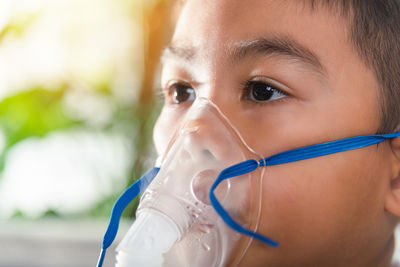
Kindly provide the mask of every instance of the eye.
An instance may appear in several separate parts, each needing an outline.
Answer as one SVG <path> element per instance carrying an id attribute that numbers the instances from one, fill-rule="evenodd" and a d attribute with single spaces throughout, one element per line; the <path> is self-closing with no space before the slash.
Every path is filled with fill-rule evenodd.
<path id="1" fill-rule="evenodd" d="M 259 102 L 263 102 L 270 101 L 282 98 L 286 96 L 287 96 L 287 94 L 272 85 L 262 81 L 248 81 L 246 84 L 245 89 L 245 93 L 244 98 L 252 101 Z"/>
<path id="2" fill-rule="evenodd" d="M 196 97 L 195 91 L 190 85 L 183 83 L 172 83 L 168 88 L 168 97 L 171 103 L 178 104 L 183 102 L 194 101 Z"/>

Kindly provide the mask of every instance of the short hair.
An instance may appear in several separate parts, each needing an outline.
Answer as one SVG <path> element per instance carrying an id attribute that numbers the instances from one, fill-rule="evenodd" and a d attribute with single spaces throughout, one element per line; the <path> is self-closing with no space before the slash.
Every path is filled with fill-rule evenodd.
<path id="1" fill-rule="evenodd" d="M 339 12 L 345 19 L 348 26 L 350 42 L 354 45 L 355 49 L 368 68 L 373 70 L 380 88 L 381 124 L 377 132 L 380 133 L 386 133 L 399 130 L 400 122 L 400 0 L 305 0 L 313 8 L 324 6 Z"/>

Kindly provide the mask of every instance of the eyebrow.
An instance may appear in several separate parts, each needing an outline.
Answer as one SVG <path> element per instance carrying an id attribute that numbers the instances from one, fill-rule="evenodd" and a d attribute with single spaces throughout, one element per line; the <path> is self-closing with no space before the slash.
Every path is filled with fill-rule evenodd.
<path id="1" fill-rule="evenodd" d="M 161 58 L 162 63 L 164 63 L 168 58 L 172 58 L 189 62 L 194 61 L 197 55 L 195 46 L 184 45 L 171 43 L 167 46 L 164 49 L 162 53 Z"/>
<path id="2" fill-rule="evenodd" d="M 321 62 L 314 52 L 308 48 L 302 45 L 293 39 L 289 37 L 274 37 L 270 38 L 262 38 L 253 40 L 246 42 L 242 42 L 238 43 L 233 47 L 229 53 L 233 61 L 238 61 L 247 57 L 252 57 L 260 55 L 273 55 L 284 56 L 295 60 L 310 66 L 322 74 L 326 73 L 325 69 Z"/>
<path id="3" fill-rule="evenodd" d="M 233 62 L 236 63 L 242 60 L 260 55 L 265 56 L 273 55 L 282 56 L 301 62 L 322 74 L 326 74 L 326 70 L 321 62 L 314 52 L 290 37 L 284 36 L 275 36 L 270 38 L 265 37 L 236 43 L 232 47 L 227 49 L 228 58 Z M 168 58 L 172 58 L 185 61 L 186 62 L 191 62 L 196 61 L 198 54 L 196 47 L 188 45 L 184 45 L 177 43 L 172 43 L 164 49 L 162 56 L 162 62 L 164 63 Z"/>

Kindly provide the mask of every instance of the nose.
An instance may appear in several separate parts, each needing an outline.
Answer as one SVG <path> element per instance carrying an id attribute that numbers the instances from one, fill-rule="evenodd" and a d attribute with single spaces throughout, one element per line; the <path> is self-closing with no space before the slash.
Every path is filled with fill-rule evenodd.
<path id="1" fill-rule="evenodd" d="M 184 145 L 187 149 L 188 153 L 192 159 L 204 159 L 226 164 L 232 164 L 244 160 L 244 156 L 239 152 L 242 151 L 240 144 L 240 137 L 236 131 L 227 120 L 216 105 L 212 103 L 209 99 L 200 99 L 201 103 L 197 103 L 197 105 L 191 108 L 195 109 L 189 114 L 187 119 L 180 131 L 180 135 L 184 137 Z"/>
<path id="2" fill-rule="evenodd" d="M 226 86 L 221 82 L 217 82 L 216 80 L 215 84 L 210 85 L 209 89 L 204 89 L 204 91 L 200 92 L 199 99 L 203 100 L 203 101 L 211 103 L 218 111 L 221 114 L 229 120 L 227 121 L 233 121 L 238 113 L 237 112 L 240 105 L 238 102 L 238 96 L 234 94 L 229 94 L 225 93 L 229 90 L 225 90 L 224 86 Z"/>
<path id="3" fill-rule="evenodd" d="M 201 99 L 192 106 L 192 110 L 188 113 L 182 128 L 181 127 L 179 135 L 182 142 L 183 148 L 181 152 L 184 154 L 185 161 L 180 164 L 187 164 L 192 166 L 196 166 L 191 181 L 191 189 L 194 196 L 201 202 L 209 205 L 208 193 L 211 186 L 222 170 L 236 163 L 246 160 L 241 144 L 241 140 L 237 133 L 220 111 L 217 106 L 208 99 Z M 229 189 L 230 182 L 224 181 L 215 192 L 219 199 L 224 199 Z"/>

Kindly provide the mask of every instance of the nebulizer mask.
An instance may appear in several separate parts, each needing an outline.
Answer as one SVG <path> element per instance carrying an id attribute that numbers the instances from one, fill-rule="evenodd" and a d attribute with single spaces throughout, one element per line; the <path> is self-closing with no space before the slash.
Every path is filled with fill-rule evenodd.
<path id="1" fill-rule="evenodd" d="M 160 170 L 155 178 L 143 194 L 138 208 L 136 221 L 118 248 L 117 261 L 117 266 L 203 266 L 221 266 L 238 260 L 249 245 L 251 238 L 240 234 L 231 229 L 220 217 L 214 209 L 209 200 L 209 190 L 220 172 L 231 165 L 253 158 L 262 159 L 251 150 L 228 120 L 211 101 L 205 98 L 199 98 L 194 102 L 184 118 L 181 126 L 172 139 L 162 160 Z M 260 169 L 254 172 L 243 175 L 235 179 L 223 181 L 215 191 L 215 196 L 230 214 L 241 224 L 252 230 L 256 230 L 259 217 L 262 175 L 264 170 Z"/>
<path id="2" fill-rule="evenodd" d="M 117 267 L 136 266 L 234 266 L 239 263 L 254 238 L 269 245 L 277 247 L 279 243 L 264 235 L 273 233 L 257 233 L 260 214 L 263 177 L 267 166 L 287 163 L 363 147 L 381 142 L 389 138 L 400 136 L 400 132 L 383 135 L 363 135 L 290 150 L 264 158 L 256 153 L 249 147 L 235 128 L 214 103 L 205 98 L 197 98 L 186 114 L 181 125 L 170 142 L 161 162 L 161 166 L 153 168 L 146 173 L 134 184 L 123 193 L 114 206 L 109 226 L 103 240 L 102 251 L 99 259 L 98 266 L 102 265 L 106 250 L 115 238 L 121 213 L 128 203 L 141 192 L 143 192 L 136 216 L 136 220 L 117 248 Z"/>

